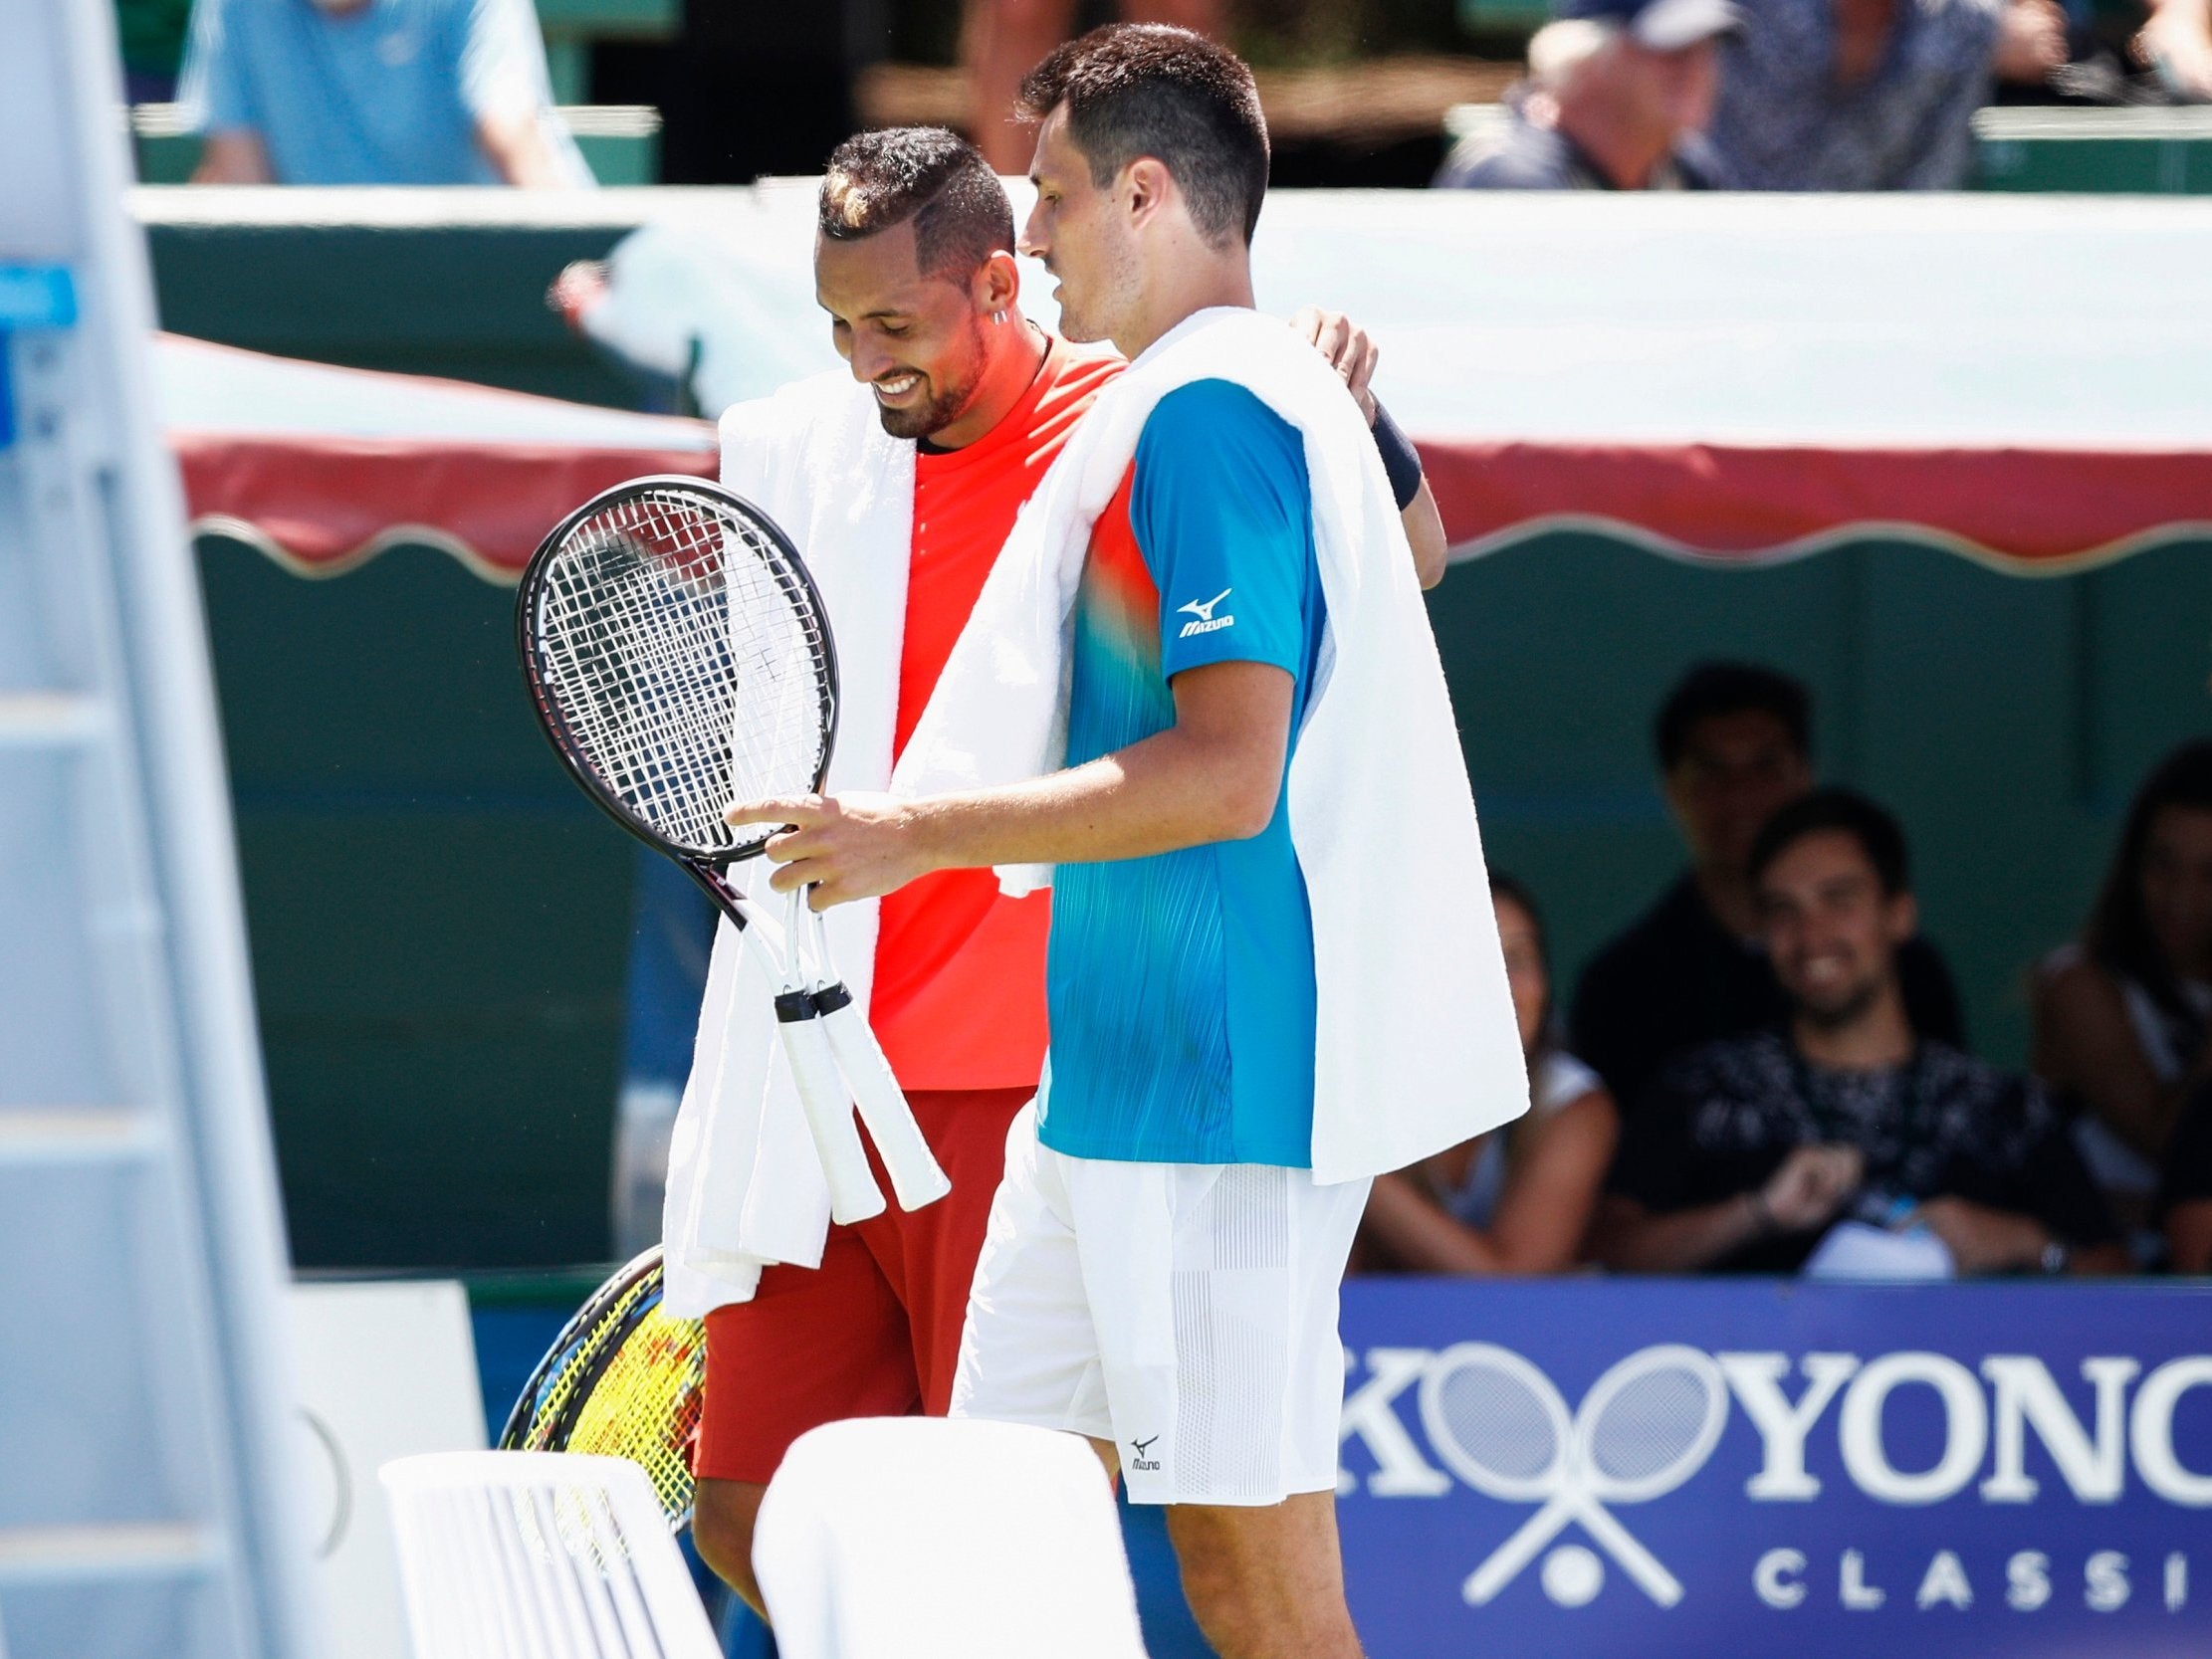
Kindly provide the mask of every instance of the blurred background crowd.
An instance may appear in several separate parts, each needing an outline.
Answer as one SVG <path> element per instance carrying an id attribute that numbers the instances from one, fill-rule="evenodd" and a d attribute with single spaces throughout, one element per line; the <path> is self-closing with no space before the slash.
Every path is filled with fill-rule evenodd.
<path id="1" fill-rule="evenodd" d="M 1973 113 L 1988 103 L 2140 105 L 2212 101 L 2212 13 L 2203 0 L 852 0 L 796 8 L 728 0 L 115 0 L 146 176 L 298 183 L 722 183 L 816 171 L 831 147 L 857 125 L 930 121 L 968 130 L 1005 173 L 1025 170 L 1027 140 L 1003 115 L 1019 73 L 1072 30 L 1120 14 L 1182 23 L 1229 39 L 1258 69 L 1277 147 L 1277 184 L 1512 188 L 1865 190 L 1958 188 L 1974 168 Z"/>
<path id="2" fill-rule="evenodd" d="M 1505 873 L 1490 884 L 1530 1072 L 1533 1112 L 1523 1122 L 1378 1182 L 1360 1257 L 1369 1270 L 1523 1274 L 1577 1271 L 1808 1273 L 1841 1277 L 2212 1271 L 2212 741 L 2184 744 L 2155 767 L 2130 804 L 2097 898 L 2078 934 L 2023 970 L 2032 1011 L 2032 1073 L 2019 1075 L 1976 1059 L 1942 949 L 1919 931 L 1907 832 L 1864 794 L 1818 785 L 1807 688 L 1763 665 L 1716 662 L 1697 665 L 1669 693 L 1654 721 L 1654 763 L 1686 857 L 1683 873 L 1589 960 L 1571 994 L 1554 994 L 1537 899 Z"/>

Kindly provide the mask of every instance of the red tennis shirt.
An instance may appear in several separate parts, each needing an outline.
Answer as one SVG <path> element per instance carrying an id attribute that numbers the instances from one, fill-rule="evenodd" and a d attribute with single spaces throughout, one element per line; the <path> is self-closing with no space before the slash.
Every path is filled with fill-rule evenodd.
<path id="1" fill-rule="evenodd" d="M 980 1090 L 1032 1087 L 1039 1079 L 1046 1042 L 1044 963 L 1050 896 L 1004 897 L 990 870 L 933 873 L 882 899 L 870 1018 L 893 1071 L 907 1090 Z M 1019 402 L 982 440 L 953 452 L 920 451 L 917 457 L 913 533 L 894 742 L 902 752 L 1018 514 L 1093 398 L 1126 365 L 1110 348 L 1072 345 L 1053 336 L 1036 377 Z"/>

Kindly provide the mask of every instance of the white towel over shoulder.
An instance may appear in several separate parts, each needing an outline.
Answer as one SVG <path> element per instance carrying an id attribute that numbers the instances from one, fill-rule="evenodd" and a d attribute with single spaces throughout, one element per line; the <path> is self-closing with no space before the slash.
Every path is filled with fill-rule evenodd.
<path id="1" fill-rule="evenodd" d="M 1405 533 L 1370 435 L 1333 369 L 1281 322 L 1238 309 L 1198 312 L 1156 343 L 1098 398 L 1025 508 L 899 762 L 892 787 L 912 795 L 1018 781 L 1063 765 L 1072 608 L 1092 525 L 1121 484 L 1150 411 L 1171 390 L 1202 378 L 1239 383 L 1302 434 L 1312 493 L 1316 548 L 1327 617 L 1320 659 L 1288 776 L 1289 826 L 1312 906 L 1318 998 L 1313 1172 L 1329 1183 L 1397 1169 L 1526 1112 L 1527 1079 L 1502 963 L 1476 819 L 1451 708 Z M 998 874 L 1009 894 L 1046 885 L 1048 870 L 1009 867 Z"/>
<path id="2" fill-rule="evenodd" d="M 833 631 L 840 675 L 839 725 L 828 785 L 831 790 L 881 790 L 890 774 L 912 530 L 915 447 L 883 433 L 871 392 L 837 370 L 731 409 L 721 420 L 722 482 L 766 512 L 791 538 L 819 587 Z M 691 1072 L 672 1137 L 663 1228 L 667 1307 L 679 1317 L 700 1317 L 716 1305 L 750 1299 L 767 1263 L 819 1266 L 828 1224 L 827 1186 L 774 1031 L 773 1009 L 759 977 L 742 962 L 744 936 L 725 919 L 718 928 Z M 873 901 L 839 907 L 827 917 L 831 947 L 842 975 L 865 1011 L 873 961 L 878 908 Z M 740 888 L 766 898 L 766 868 L 758 865 L 733 872 Z"/>

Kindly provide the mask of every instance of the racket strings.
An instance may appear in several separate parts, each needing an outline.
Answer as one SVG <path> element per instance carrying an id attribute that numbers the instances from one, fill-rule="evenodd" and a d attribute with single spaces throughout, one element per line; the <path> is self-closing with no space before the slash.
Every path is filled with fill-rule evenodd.
<path id="1" fill-rule="evenodd" d="M 526 1398 L 527 1413 L 501 1439 L 507 1449 L 562 1451 L 626 1457 L 644 1469 L 672 1526 L 689 1520 L 694 1490 L 691 1459 L 702 1411 L 706 1346 L 704 1324 L 672 1317 L 661 1309 L 662 1275 L 656 1251 L 642 1272 L 635 1263 L 598 1292 L 543 1366 Z"/>
<path id="2" fill-rule="evenodd" d="M 659 1276 L 635 1279 L 611 1299 L 605 1299 L 569 1338 L 536 1382 L 521 1443 L 522 1449 L 559 1449 L 553 1441 L 563 1440 L 575 1406 L 580 1408 L 583 1392 L 601 1371 L 614 1345 L 636 1321 L 647 1298 L 658 1300 Z"/>
<path id="3" fill-rule="evenodd" d="M 626 806 L 667 841 L 700 853 L 730 852 L 741 838 L 721 817 L 732 799 L 810 791 L 825 752 L 830 677 L 826 628 L 807 590 L 773 539 L 739 514 L 671 489 L 623 499 L 574 525 L 547 565 L 537 620 L 540 677 L 583 759 Z"/>
<path id="4" fill-rule="evenodd" d="M 577 1410 L 564 1447 L 571 1452 L 626 1457 L 645 1470 L 665 1513 L 674 1518 L 689 1513 L 693 1490 L 691 1458 L 701 1414 L 705 1351 L 704 1327 L 697 1322 L 671 1319 L 656 1307 L 630 1332 Z"/>

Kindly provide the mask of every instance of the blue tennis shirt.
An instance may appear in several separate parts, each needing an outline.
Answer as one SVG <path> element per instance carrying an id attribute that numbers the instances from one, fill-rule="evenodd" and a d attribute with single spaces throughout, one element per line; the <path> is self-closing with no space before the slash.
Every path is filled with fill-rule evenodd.
<path id="1" fill-rule="evenodd" d="M 200 133 L 251 130 L 263 138 L 277 181 L 289 184 L 498 184 L 500 178 L 475 138 L 478 119 L 535 114 L 557 163 L 579 186 L 592 180 L 564 127 L 553 115 L 543 43 L 531 0 L 372 0 L 355 10 L 326 14 L 311 0 L 197 0 L 179 97 Z"/>
<path id="2" fill-rule="evenodd" d="M 1037 1122 L 1042 1144 L 1069 1155 L 1126 1160 L 1311 1166 L 1316 1002 L 1310 908 L 1291 840 L 1286 789 L 1260 835 L 1132 860 L 1058 866 L 1046 966 L 1051 1039 Z M 1077 766 L 1174 726 L 1173 676 L 1226 660 L 1270 663 L 1293 676 L 1292 750 L 1322 638 L 1324 616 L 1302 440 L 1297 432 L 1237 384 L 1207 379 L 1178 388 L 1159 401 L 1142 431 L 1129 478 L 1094 529 L 1074 613 L 1067 764 Z"/>

